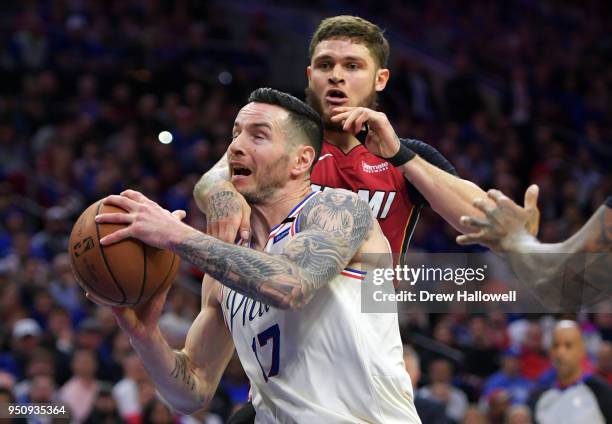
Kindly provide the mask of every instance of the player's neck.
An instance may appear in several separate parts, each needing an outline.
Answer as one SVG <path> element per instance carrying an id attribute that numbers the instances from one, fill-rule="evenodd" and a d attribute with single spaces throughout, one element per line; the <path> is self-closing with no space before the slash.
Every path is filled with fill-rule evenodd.
<path id="1" fill-rule="evenodd" d="M 360 144 L 360 143 L 354 136 L 349 133 L 340 131 L 325 130 L 324 135 L 325 140 L 331 144 L 336 146 L 346 154 L 350 151 L 356 146 Z"/>
<path id="2" fill-rule="evenodd" d="M 268 236 L 272 229 L 286 219 L 296 205 L 313 191 L 312 190 L 309 179 L 296 184 L 288 184 L 288 187 L 280 189 L 272 196 L 261 203 L 257 204 L 251 205 L 251 216 L 252 238 L 254 242 L 255 248 L 261 250 L 267 242 Z"/>

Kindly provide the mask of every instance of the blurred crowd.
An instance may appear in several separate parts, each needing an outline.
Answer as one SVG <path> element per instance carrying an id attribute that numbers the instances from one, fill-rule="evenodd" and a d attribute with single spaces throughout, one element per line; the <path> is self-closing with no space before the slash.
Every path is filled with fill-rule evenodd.
<path id="1" fill-rule="evenodd" d="M 169 209 L 186 209 L 189 224 L 201 229 L 206 225 L 191 196 L 194 183 L 227 149 L 233 119 L 252 88 L 275 83 L 267 79 L 276 43 L 283 35 L 274 29 L 272 12 L 253 10 L 238 28 L 235 17 L 222 6 L 198 1 L 127 0 L 113 1 L 28 0 L 3 2 L 0 48 L 0 401 L 12 399 L 22 403 L 62 400 L 82 422 L 152 422 L 221 423 L 248 397 L 248 383 L 236 358 L 231 362 L 212 406 L 195 417 L 177 417 L 160 400 L 125 336 L 117 328 L 111 311 L 89 304 L 71 272 L 67 248 L 70 227 L 83 209 L 103 196 L 129 188 L 139 190 Z M 394 50 L 391 82 L 380 98 L 381 109 L 388 113 L 399 136 L 417 138 L 435 146 L 455 165 L 459 174 L 486 189 L 496 187 L 520 202 L 528 182 L 541 185 L 542 241 L 557 241 L 573 234 L 612 191 L 609 165 L 612 161 L 612 109 L 608 107 L 612 82 L 611 6 L 602 2 L 533 2 L 441 1 L 414 2 L 358 1 L 364 15 L 386 28 Z M 446 404 L 447 416 L 454 422 L 503 422 L 509 412 L 529 403 L 529 392 L 554 380 L 554 370 L 547 354 L 553 317 L 497 314 L 480 315 L 416 315 L 404 320 L 402 330 L 406 342 L 414 332 L 435 341 L 436 351 L 417 348 L 421 364 L 418 393 Z M 185 264 L 170 294 L 161 325 L 172 346 L 181 347 L 188 327 L 199 311 L 199 272 Z M 587 353 L 583 368 L 612 381 L 612 313 L 579 316 Z M 454 242 L 455 231 L 428 210 L 418 224 L 410 246 L 427 251 L 462 251 Z M 450 66 L 450 74 L 443 75 L 392 44 L 394 39 L 407 40 Z M 315 5 L 322 16 L 338 13 L 323 0 Z M 172 143 L 160 143 L 160 132 L 169 131 Z M 300 95 L 304 87 L 281 87 Z"/>

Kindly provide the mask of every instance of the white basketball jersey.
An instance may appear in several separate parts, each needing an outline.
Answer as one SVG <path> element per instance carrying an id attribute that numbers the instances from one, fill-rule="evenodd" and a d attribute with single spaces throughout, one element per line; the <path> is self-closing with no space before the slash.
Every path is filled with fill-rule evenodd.
<path id="1" fill-rule="evenodd" d="M 223 286 L 223 313 L 242 364 L 251 382 L 252 399 L 256 412 L 256 423 L 421 423 L 414 406 L 411 381 L 404 367 L 397 315 L 361 313 L 360 286 L 366 274 L 359 270 L 346 268 L 343 272 L 318 291 L 306 306 L 297 311 L 283 310 L 268 306 Z M 285 244 L 296 235 L 297 224 L 295 218 L 304 206 L 317 193 L 313 193 L 299 203 L 284 222 L 271 231 L 265 251 L 274 254 L 282 254 Z"/>

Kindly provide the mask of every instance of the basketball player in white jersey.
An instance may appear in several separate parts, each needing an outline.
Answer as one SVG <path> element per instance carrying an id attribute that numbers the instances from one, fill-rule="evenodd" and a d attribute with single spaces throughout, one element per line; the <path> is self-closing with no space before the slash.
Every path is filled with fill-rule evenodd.
<path id="1" fill-rule="evenodd" d="M 99 215 L 96 222 L 129 224 L 101 240 L 104 246 L 132 236 L 158 248 L 172 250 L 207 273 L 202 285 L 202 309 L 189 331 L 185 347 L 180 351 L 172 351 L 161 334 L 158 325 L 167 290 L 157 295 L 147 303 L 134 308 L 113 308 L 119 324 L 129 337 L 161 395 L 179 412 L 192 413 L 206 406 L 212 397 L 235 348 L 251 383 L 257 423 L 420 423 L 413 402 L 411 383 L 404 367 L 396 314 L 361 314 L 360 292 L 367 268 L 380 265 L 370 263 L 373 257 L 388 257 L 387 265 L 391 265 L 390 248 L 366 202 L 346 190 L 333 190 L 317 193 L 311 191 L 309 174 L 322 142 L 322 124 L 315 110 L 291 96 L 271 89 L 260 89 L 253 92 L 235 120 L 228 158 L 233 183 L 252 208 L 251 222 L 253 235 L 250 247 L 227 244 L 184 224 L 175 216 L 138 192 L 130 191 L 108 197 L 104 202 L 124 208 L 129 213 Z"/>

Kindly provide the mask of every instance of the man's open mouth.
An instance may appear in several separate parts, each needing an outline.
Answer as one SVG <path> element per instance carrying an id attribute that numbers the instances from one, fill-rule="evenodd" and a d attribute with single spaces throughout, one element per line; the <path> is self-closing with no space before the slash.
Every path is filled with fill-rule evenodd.
<path id="1" fill-rule="evenodd" d="M 347 95 L 342 91 L 337 89 L 331 89 L 326 92 L 325 99 L 327 102 L 336 105 L 340 105 L 345 103 L 348 99 Z"/>
<path id="2" fill-rule="evenodd" d="M 251 175 L 252 171 L 247 168 L 241 167 L 232 167 L 232 176 L 247 176 Z"/>

